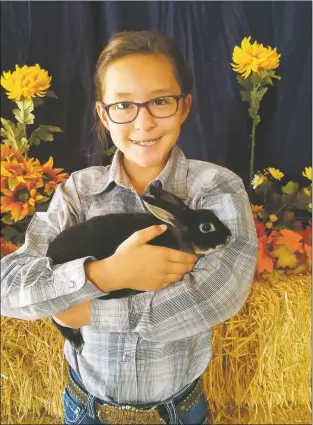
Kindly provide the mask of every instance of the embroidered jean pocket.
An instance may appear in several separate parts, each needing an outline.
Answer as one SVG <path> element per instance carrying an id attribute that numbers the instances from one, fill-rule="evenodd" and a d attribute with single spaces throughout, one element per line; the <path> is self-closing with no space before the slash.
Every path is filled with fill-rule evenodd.
<path id="1" fill-rule="evenodd" d="M 63 396 L 64 404 L 64 424 L 82 424 L 87 415 L 87 407 L 83 406 L 83 404 L 78 400 L 75 397 L 68 389 L 66 386 L 64 393 L 64 398 Z"/>
<path id="2" fill-rule="evenodd" d="M 182 425 L 190 425 L 209 424 L 208 419 L 210 415 L 208 403 L 206 399 L 205 395 L 202 395 L 198 401 L 192 406 L 190 410 L 179 417 L 179 424 Z"/>

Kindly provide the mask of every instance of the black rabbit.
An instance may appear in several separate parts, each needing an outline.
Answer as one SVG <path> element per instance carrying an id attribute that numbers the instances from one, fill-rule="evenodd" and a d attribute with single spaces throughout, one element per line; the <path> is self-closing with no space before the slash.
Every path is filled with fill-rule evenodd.
<path id="1" fill-rule="evenodd" d="M 151 240 L 149 244 L 167 247 L 200 255 L 209 253 L 215 249 L 225 245 L 231 234 L 230 230 L 224 225 L 212 211 L 206 209 L 194 210 L 187 207 L 181 199 L 159 187 L 152 186 L 149 193 L 155 197 L 142 196 L 143 203 L 152 214 L 140 213 L 117 213 L 94 217 L 62 231 L 50 244 L 46 255 L 51 258 L 54 264 L 61 264 L 76 259 L 88 256 L 93 256 L 98 259 L 106 258 L 114 254 L 119 245 L 127 239 L 134 232 L 156 224 L 168 223 L 168 229 L 161 235 Z M 81 352 L 84 343 L 79 329 L 66 328 L 58 324 L 52 319 L 54 323 L 64 337 L 68 339 L 77 352 Z M 113 291 L 99 299 L 121 298 L 136 294 L 141 292 L 131 289 Z"/>

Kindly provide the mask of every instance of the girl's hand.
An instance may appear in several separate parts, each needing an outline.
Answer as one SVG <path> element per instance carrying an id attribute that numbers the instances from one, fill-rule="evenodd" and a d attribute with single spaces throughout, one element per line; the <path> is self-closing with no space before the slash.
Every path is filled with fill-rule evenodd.
<path id="1" fill-rule="evenodd" d="M 69 309 L 54 316 L 53 317 L 56 322 L 62 326 L 72 328 L 79 328 L 83 326 L 90 325 L 91 321 L 91 300 L 87 301 L 71 307 Z"/>
<path id="2" fill-rule="evenodd" d="M 103 284 L 99 286 L 104 292 L 114 290 L 127 288 L 134 289 L 141 291 L 154 291 L 166 287 L 172 283 L 182 279 L 185 273 L 192 271 L 197 260 L 195 255 L 164 247 L 146 244 L 152 239 L 167 230 L 158 224 L 136 232 L 132 235 L 120 245 L 112 256 L 103 260 L 101 273 L 99 268 L 99 272 L 98 276 L 102 275 Z"/>

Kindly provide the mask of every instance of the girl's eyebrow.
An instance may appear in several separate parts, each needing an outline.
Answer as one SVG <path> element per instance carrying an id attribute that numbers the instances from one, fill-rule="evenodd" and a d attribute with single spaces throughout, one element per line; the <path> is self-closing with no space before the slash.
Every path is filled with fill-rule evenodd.
<path id="1" fill-rule="evenodd" d="M 159 89 L 150 92 L 151 96 L 157 95 L 160 94 L 168 94 L 172 91 L 169 89 Z M 133 93 L 121 92 L 116 93 L 112 94 L 116 97 L 122 98 L 129 97 L 133 96 Z"/>

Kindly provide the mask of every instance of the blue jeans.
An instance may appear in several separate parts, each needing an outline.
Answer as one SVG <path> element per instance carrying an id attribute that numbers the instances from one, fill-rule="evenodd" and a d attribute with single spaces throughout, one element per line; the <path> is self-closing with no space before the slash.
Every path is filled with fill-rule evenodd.
<path id="1" fill-rule="evenodd" d="M 64 424 L 75 424 L 98 425 L 102 424 L 98 418 L 95 411 L 94 404 L 95 399 L 102 404 L 109 404 L 103 400 L 97 399 L 88 392 L 77 373 L 70 367 L 70 373 L 72 378 L 77 385 L 88 394 L 88 399 L 87 406 L 85 406 L 69 391 L 68 387 L 65 388 L 64 395 Z M 208 403 L 204 394 L 200 398 L 192 408 L 187 412 L 180 416 L 174 403 L 174 399 L 183 399 L 193 390 L 194 386 L 191 384 L 187 389 L 179 393 L 175 396 L 165 401 L 164 406 L 167 412 L 166 424 L 177 425 L 186 425 L 184 424 L 197 425 L 208 424 L 209 412 Z"/>

